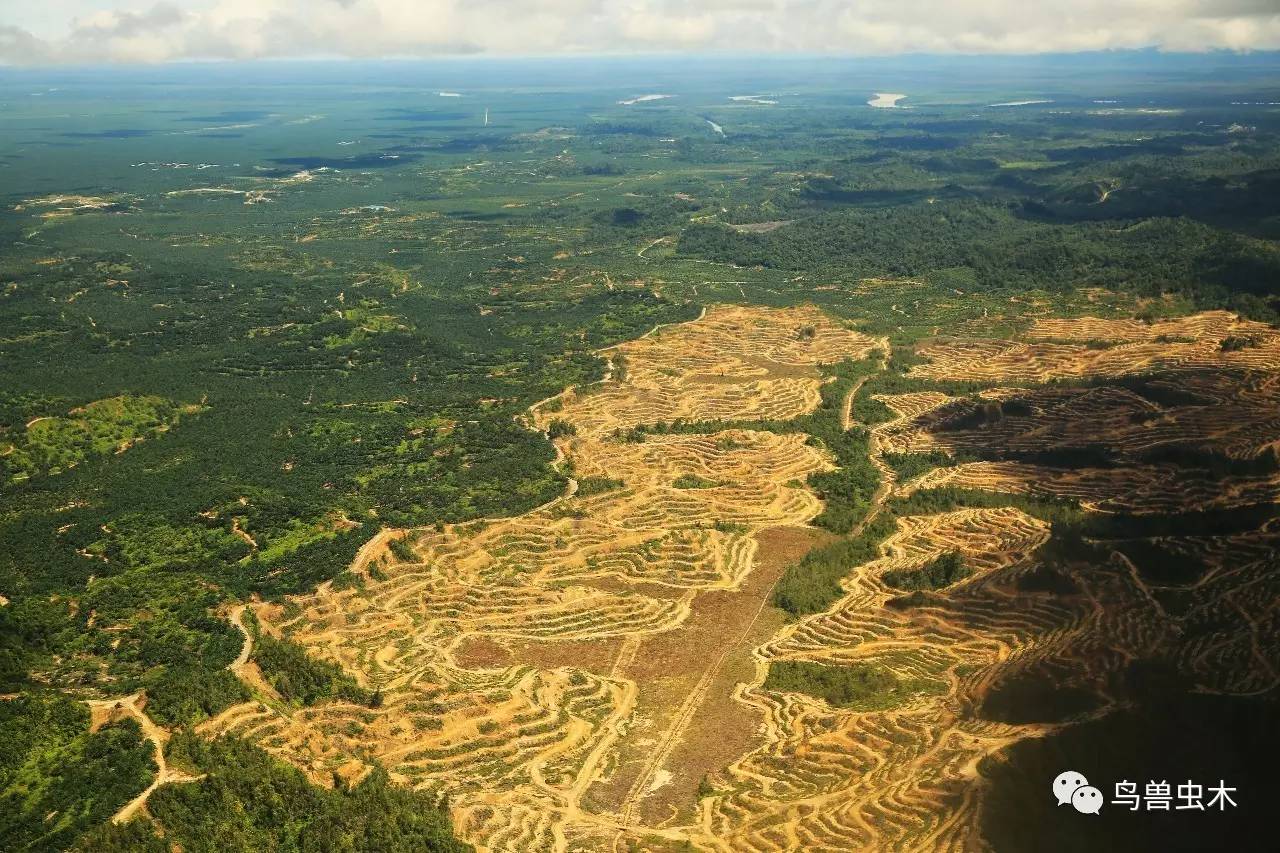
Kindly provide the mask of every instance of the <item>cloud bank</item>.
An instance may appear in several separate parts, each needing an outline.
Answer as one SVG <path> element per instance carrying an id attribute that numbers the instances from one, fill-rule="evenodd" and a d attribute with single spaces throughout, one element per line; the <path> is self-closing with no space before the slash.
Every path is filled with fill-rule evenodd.
<path id="1" fill-rule="evenodd" d="M 178 60 L 341 57 L 368 58 L 687 51 L 808 52 L 866 55 L 905 53 L 1038 53 L 1156 46 L 1171 51 L 1280 49 L 1280 8 L 1275 0 L 166 0 L 150 4 L 133 0 L 100 0 L 92 12 L 77 14 L 80 4 L 53 1 L 17 16 L 0 11 L 0 62 L 13 64 L 150 63 Z"/>

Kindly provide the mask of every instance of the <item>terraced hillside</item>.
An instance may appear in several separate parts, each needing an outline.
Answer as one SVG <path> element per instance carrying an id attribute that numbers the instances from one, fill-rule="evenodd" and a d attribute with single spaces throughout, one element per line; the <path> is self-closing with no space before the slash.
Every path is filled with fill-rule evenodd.
<path id="1" fill-rule="evenodd" d="M 402 783 L 447 795 L 459 835 L 485 850 L 716 850 L 983 849 L 1010 831 L 1008 776 L 1022 771 L 1011 750 L 1140 706 L 1155 695 L 1138 668 L 1158 664 L 1179 689 L 1237 697 L 1273 693 L 1277 676 L 1275 505 L 1279 492 L 1280 333 L 1218 313 L 1155 324 L 1105 320 L 1038 321 L 1017 341 L 940 340 L 919 349 L 924 359 L 898 377 L 899 394 L 875 391 L 884 371 L 848 391 L 879 400 L 893 416 L 870 428 L 869 449 L 882 484 L 851 540 L 891 521 L 871 560 L 845 565 L 838 598 L 822 611 L 789 622 L 768 602 L 776 580 L 811 547 L 839 540 L 809 525 L 823 508 L 805 478 L 834 468 L 831 453 L 801 433 L 764 428 L 815 411 L 823 395 L 821 366 L 889 351 L 889 344 L 846 328 L 818 310 L 714 307 L 694 322 L 666 327 L 607 351 L 609 377 L 535 405 L 527 421 L 553 438 L 571 486 L 563 497 L 519 517 L 382 533 L 356 559 L 358 583 L 255 607 L 259 630 L 339 666 L 377 701 L 288 705 L 249 661 L 235 668 L 256 696 L 202 725 L 203 734 L 243 734 L 325 783 L 361 778 L 377 763 Z M 956 397 L 963 381 L 982 389 Z"/>
<path id="2" fill-rule="evenodd" d="M 350 776 L 374 758 L 404 782 L 449 792 L 460 834 L 491 849 L 534 849 L 580 842 L 603 847 L 613 835 L 642 837 L 649 816 L 672 806 L 690 820 L 702 774 L 671 760 L 673 752 L 701 739 L 717 740 L 719 715 L 736 715 L 742 731 L 727 734 L 744 752 L 759 724 L 730 700 L 739 674 L 751 678 L 750 647 L 768 634 L 753 627 L 771 588 L 755 571 L 764 563 L 775 579 L 784 561 L 760 546 L 795 557 L 816 534 L 806 526 L 822 505 L 802 483 L 809 474 L 834 467 L 828 454 L 796 435 L 742 429 L 633 438 L 624 434 L 642 424 L 675 420 L 792 418 L 817 407 L 822 380 L 817 366 L 868 354 L 878 343 L 813 310 L 720 308 L 689 324 L 665 328 L 609 351 L 611 377 L 594 387 L 566 392 L 533 408 L 529 421 L 550 433 L 574 478 L 566 496 L 521 517 L 401 533 L 413 559 L 397 558 L 386 535 L 361 552 L 362 589 L 322 589 L 281 609 L 259 608 L 261 630 L 285 636 L 386 695 L 380 709 L 336 702 L 288 713 L 270 700 L 237 706 L 205 726 L 205 731 L 243 733 L 328 782 L 335 767 Z M 704 756 L 707 773 L 735 755 Z M 682 840 L 689 830 L 669 829 L 665 836 Z"/>

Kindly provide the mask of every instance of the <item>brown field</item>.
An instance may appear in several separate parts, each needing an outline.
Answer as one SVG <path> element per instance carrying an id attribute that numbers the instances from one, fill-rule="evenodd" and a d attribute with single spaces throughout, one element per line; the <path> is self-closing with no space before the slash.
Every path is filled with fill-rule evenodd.
<path id="1" fill-rule="evenodd" d="M 293 710 L 264 694 L 204 724 L 204 732 L 244 734 L 327 784 L 379 761 L 401 783 L 448 794 L 459 834 L 482 850 L 721 850 L 980 849 L 981 760 L 1107 708 L 1116 676 L 1129 661 L 1160 649 L 1207 691 L 1248 694 L 1275 686 L 1279 612 L 1261 577 L 1275 569 L 1277 530 L 1159 538 L 1160 545 L 1199 557 L 1209 569 L 1192 584 L 1157 584 L 1118 549 L 1088 574 L 1069 564 L 1046 566 L 1036 556 L 1051 537 L 1050 524 L 1010 505 L 903 517 L 875 560 L 848 569 L 843 596 L 825 612 L 789 622 L 766 602 L 784 568 L 826 537 L 808 524 L 822 508 L 803 480 L 833 463 L 801 436 L 744 430 L 654 435 L 633 444 L 618 435 L 641 423 L 790 417 L 811 411 L 819 402 L 819 366 L 886 347 L 813 310 L 723 307 L 609 350 L 611 378 L 532 407 L 529 423 L 544 430 L 559 418 L 575 429 L 555 442 L 576 480 L 565 497 L 519 517 L 404 532 L 418 559 L 398 563 L 380 540 L 362 554 L 360 589 L 321 588 L 282 607 L 258 606 L 258 620 L 386 694 L 377 710 L 339 702 Z M 985 380 L 996 387 L 969 401 L 930 390 L 883 398 L 897 418 L 872 429 L 872 457 L 885 479 L 878 502 L 941 486 L 1077 500 L 1088 513 L 1156 514 L 1276 502 L 1278 476 L 1260 464 L 1280 443 L 1280 334 L 1215 312 L 1156 324 L 1111 320 L 1038 321 L 1022 341 L 955 340 L 929 345 L 913 377 Z M 928 686 L 876 710 L 840 709 L 812 696 L 763 690 L 769 662 L 780 659 L 878 665 L 903 680 Z M 1029 722 L 1003 722 L 986 709 L 991 695 L 1013 679 L 1045 674 L 1097 695 L 1096 707 Z M 973 574 L 906 607 L 882 578 L 887 571 L 912 571 L 949 552 L 960 552 Z M 964 463 L 897 484 L 881 453 L 932 450 L 1023 453 L 1023 458 Z M 1114 465 L 1053 464 L 1038 453 L 1115 453 Z M 1154 369 L 1182 372 L 1164 388 L 1109 382 Z M 590 476 L 621 480 L 617 489 L 578 497 L 576 483 Z M 1233 459 L 1225 475 L 1186 464 L 1187 453 Z M 1230 625 L 1206 632 L 1184 632 L 1188 619 Z M 1046 379 L 1084 377 L 1099 383 L 1040 386 Z M 700 488 L 676 487 L 692 475 Z"/>
<path id="2" fill-rule="evenodd" d="M 1242 320 L 1226 312 L 1207 312 L 1189 317 L 1149 324 L 1138 321 L 1090 318 L 1036 321 L 1024 341 L 958 340 L 922 348 L 921 353 L 931 361 L 912 370 L 917 377 L 1002 382 L 1042 382 L 1061 378 L 1116 376 L 1158 370 L 1224 369 L 1229 368 L 1274 371 L 1280 362 L 1280 331 L 1263 324 Z M 1230 337 L 1250 339 L 1250 347 L 1223 353 L 1220 343 Z M 1093 349 L 1087 342 L 1106 342 L 1107 348 Z"/>

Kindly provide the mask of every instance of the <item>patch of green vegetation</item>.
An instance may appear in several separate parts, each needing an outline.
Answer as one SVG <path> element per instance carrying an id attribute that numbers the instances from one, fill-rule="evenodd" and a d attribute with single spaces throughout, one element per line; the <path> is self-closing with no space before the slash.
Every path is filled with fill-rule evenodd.
<path id="1" fill-rule="evenodd" d="M 418 562 L 419 558 L 412 545 L 406 538 L 397 537 L 393 537 L 388 540 L 388 549 L 395 558 L 401 562 L 410 563 Z"/>
<path id="2" fill-rule="evenodd" d="M 265 680 L 287 701 L 307 705 L 330 699 L 339 699 L 360 704 L 373 705 L 376 693 L 362 687 L 336 664 L 309 656 L 303 648 L 287 640 L 282 640 L 263 634 L 255 640 L 251 658 L 259 665 Z"/>
<path id="3" fill-rule="evenodd" d="M 851 419 L 857 423 L 868 426 L 873 426 L 891 421 L 896 417 L 892 410 L 883 402 L 871 396 L 871 388 L 864 392 L 860 391 L 853 401 L 850 410 Z"/>
<path id="4" fill-rule="evenodd" d="M 1086 516 L 1076 502 L 1066 499 L 1041 498 L 1018 494 L 949 487 L 915 490 L 908 496 L 892 500 L 889 505 L 894 513 L 901 516 L 934 514 L 951 511 L 961 508 L 984 508 L 1013 507 L 1052 524 L 1073 525 L 1083 523 Z"/>
<path id="5" fill-rule="evenodd" d="M 938 557 L 918 570 L 892 570 L 884 573 L 881 578 L 887 585 L 904 591 L 935 590 L 949 586 L 971 575 L 973 569 L 966 565 L 963 557 L 959 552 L 951 551 Z"/>
<path id="6" fill-rule="evenodd" d="M 168 743 L 167 760 L 204 777 L 187 784 L 162 786 L 147 801 L 151 819 L 139 817 L 125 828 L 106 827 L 83 840 L 80 850 L 107 853 L 141 850 L 168 849 L 169 842 L 190 853 L 217 853 L 229 850 L 280 851 L 333 851 L 339 853 L 428 851 L 432 853 L 465 853 L 473 848 L 454 839 L 451 825 L 442 803 L 425 794 L 391 783 L 385 771 L 376 767 L 355 787 L 320 788 L 309 783 L 301 772 L 243 740 L 227 737 L 209 741 L 185 732 L 177 734 Z M 156 849 L 152 839 L 162 830 L 166 846 Z"/>
<path id="7" fill-rule="evenodd" d="M 154 395 L 122 395 L 89 403 L 66 414 L 33 418 L 23 428 L 0 429 L 0 446 L 8 445 L 0 457 L 0 477 L 6 482 L 19 482 L 38 476 L 57 474 L 74 467 L 87 459 L 122 453 L 135 443 L 165 431 L 183 417 L 197 413 L 201 407 L 180 404 Z"/>
<path id="8" fill-rule="evenodd" d="M 883 710 L 897 706 L 917 695 L 942 693 L 946 685 L 938 680 L 915 678 L 903 679 L 882 665 L 866 663 L 831 665 L 809 661 L 777 660 L 771 662 L 763 689 L 781 692 L 799 692 L 820 698 L 834 706 L 861 711 Z"/>
<path id="9" fill-rule="evenodd" d="M 201 667 L 183 667 L 173 666 L 147 681 L 148 715 L 163 727 L 194 724 L 214 716 L 226 707 L 249 700 L 251 695 L 247 687 L 234 675 L 225 669 L 208 670 Z"/>
<path id="10" fill-rule="evenodd" d="M 583 498 L 589 497 L 620 489 L 625 485 L 621 479 L 611 478 L 603 476 L 583 477 L 577 480 L 578 485 L 576 495 Z"/>
<path id="11" fill-rule="evenodd" d="M 21 689 L 34 669 L 51 684 L 74 685 L 89 683 L 101 674 L 86 667 L 86 661 L 109 660 L 112 692 L 121 695 L 145 688 L 152 699 L 148 711 L 161 724 L 191 723 L 243 697 L 243 690 L 235 680 L 216 674 L 235 658 L 243 640 L 237 631 L 211 611 L 222 600 L 218 592 L 187 572 L 170 574 L 138 569 L 93 581 L 82 594 L 74 598 L 60 594 L 43 598 L 23 597 L 0 609 L 0 678 L 6 690 Z"/>
<path id="12" fill-rule="evenodd" d="M 891 514 L 881 512 L 865 525 L 860 533 L 812 550 L 794 564 L 788 566 L 774 588 L 770 602 L 793 616 L 823 612 L 843 595 L 841 580 L 858 565 L 874 559 L 879 555 L 879 543 L 897 529 L 897 522 Z"/>
<path id="13" fill-rule="evenodd" d="M 705 775 L 700 779 L 696 797 L 700 800 L 714 795 L 717 793 L 716 789 L 712 786 L 708 777 Z"/>
<path id="14" fill-rule="evenodd" d="M 341 316 L 349 325 L 349 330 L 342 334 L 330 334 L 324 338 L 324 345 L 329 348 L 337 348 L 360 344 L 375 335 L 399 331 L 408 331 L 409 327 L 404 319 L 392 313 L 378 310 L 380 306 L 376 300 L 366 299 L 359 305 L 340 312 Z"/>
<path id="15" fill-rule="evenodd" d="M 82 703 L 54 695 L 30 693 L 0 701 L 0 836 L 7 851 L 51 851 L 65 849 L 85 830 L 103 822 L 150 784 L 157 770 L 152 745 L 142 737 L 138 724 L 130 718 L 89 733 L 90 713 Z"/>
<path id="16" fill-rule="evenodd" d="M 836 458 L 837 470 L 815 473 L 807 481 L 824 503 L 823 511 L 812 523 L 836 533 L 845 534 L 864 521 L 871 509 L 873 496 L 880 485 L 880 474 L 870 462 L 870 433 L 861 426 L 844 429 L 844 407 L 846 399 L 860 381 L 865 382 L 883 368 L 878 353 L 860 361 L 844 361 L 828 369 L 835 379 L 822 386 L 819 407 L 815 412 L 797 419 L 797 427 L 811 436 L 811 442 L 830 450 Z"/>
<path id="17" fill-rule="evenodd" d="M 646 439 L 648 433 L 642 426 L 639 426 L 627 429 L 617 428 L 611 435 L 614 442 L 634 444 L 643 443 Z"/>
<path id="18" fill-rule="evenodd" d="M 1259 343 L 1258 339 L 1254 337 L 1244 336 L 1228 336 L 1220 341 L 1218 349 L 1222 352 L 1235 352 L 1258 347 Z"/>
<path id="19" fill-rule="evenodd" d="M 687 473 L 679 476 L 673 481 L 672 486 L 677 489 L 701 489 L 714 488 L 722 485 L 716 481 L 708 479 L 692 473 Z"/>
<path id="20" fill-rule="evenodd" d="M 932 450 L 925 452 L 902 453 L 894 452 L 886 452 L 881 457 L 894 471 L 900 483 L 911 480 L 939 467 L 949 467 L 973 460 L 965 454 L 954 454 L 939 450 Z"/>
<path id="21" fill-rule="evenodd" d="M 553 439 L 575 435 L 577 431 L 576 426 L 572 423 L 566 420 L 559 418 L 554 418 L 548 423 L 547 433 L 548 437 Z"/>

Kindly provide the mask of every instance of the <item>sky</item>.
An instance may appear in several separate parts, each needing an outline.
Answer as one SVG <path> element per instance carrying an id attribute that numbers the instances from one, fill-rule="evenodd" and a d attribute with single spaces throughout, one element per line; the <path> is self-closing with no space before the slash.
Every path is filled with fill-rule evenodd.
<path id="1" fill-rule="evenodd" d="M 891 54 L 906 53 L 1017 54 L 1153 47 L 1169 51 L 1280 49 L 1280 0 L 159 0 L 0 0 L 0 63 L 24 65 L 58 64 L 145 63 L 203 59 L 382 58 L 490 55 L 505 56 L 683 52 Z"/>

